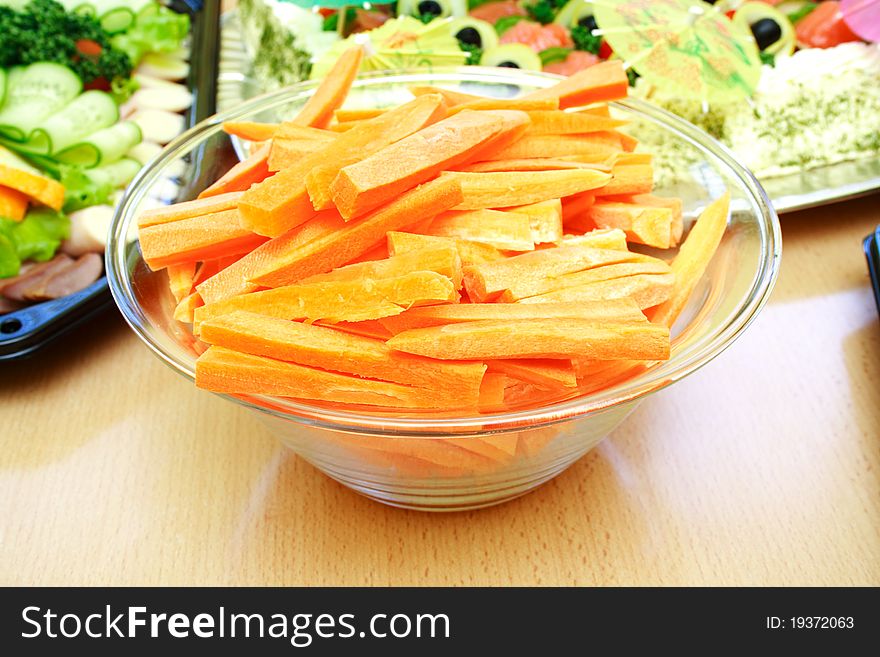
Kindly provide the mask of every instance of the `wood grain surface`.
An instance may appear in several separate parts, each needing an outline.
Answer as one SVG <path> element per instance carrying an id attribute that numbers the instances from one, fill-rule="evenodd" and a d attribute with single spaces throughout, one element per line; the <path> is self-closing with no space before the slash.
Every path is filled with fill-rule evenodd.
<path id="1" fill-rule="evenodd" d="M 341 487 L 287 451 L 246 411 L 195 388 L 161 364 L 112 311 L 30 360 L 0 365 L 0 584 L 283 585 L 880 585 L 880 323 L 869 286 L 860 240 L 880 222 L 880 195 L 785 216 L 782 274 L 768 307 L 736 344 L 697 374 L 647 400 L 612 436 L 561 476 L 525 497 L 490 510 L 435 516 L 383 507 Z"/>

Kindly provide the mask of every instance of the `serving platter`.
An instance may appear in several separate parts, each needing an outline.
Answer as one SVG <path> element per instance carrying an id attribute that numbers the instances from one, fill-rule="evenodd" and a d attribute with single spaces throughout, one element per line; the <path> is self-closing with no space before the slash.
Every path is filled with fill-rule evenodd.
<path id="1" fill-rule="evenodd" d="M 880 190 L 880 157 L 872 157 L 835 164 L 780 176 L 759 179 L 771 200 L 778 214 L 829 204 L 870 194 Z M 246 99 L 261 94 L 262 90 L 251 74 L 252 57 L 244 44 L 237 12 L 233 10 L 224 14 L 221 23 L 221 38 L 217 101 L 218 111 L 223 111 Z"/>

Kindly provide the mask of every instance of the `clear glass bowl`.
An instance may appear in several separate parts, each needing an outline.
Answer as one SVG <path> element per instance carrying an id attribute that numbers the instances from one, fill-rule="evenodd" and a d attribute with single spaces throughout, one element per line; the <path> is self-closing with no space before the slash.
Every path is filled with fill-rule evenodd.
<path id="1" fill-rule="evenodd" d="M 778 272 L 781 248 L 779 222 L 760 184 L 722 145 L 692 125 L 660 109 L 634 100 L 615 104 L 612 111 L 631 121 L 631 132 L 637 137 L 642 130 L 668 131 L 671 147 L 697 152 L 699 164 L 685 170 L 674 187 L 657 191 L 683 196 L 687 216 L 693 218 L 707 202 L 729 188 L 733 199 L 730 223 L 719 250 L 674 330 L 672 357 L 615 386 L 578 398 L 521 411 L 465 417 L 433 417 L 359 413 L 284 399 L 253 396 L 224 396 L 230 401 L 252 410 L 288 447 L 329 476 L 371 498 L 391 505 L 426 510 L 458 510 L 487 506 L 517 497 L 560 473 L 610 433 L 644 397 L 683 378 L 719 354 L 750 324 L 767 299 Z M 311 82 L 247 101 L 233 110 L 204 121 L 172 142 L 134 181 L 117 211 L 107 250 L 107 274 L 116 303 L 135 332 L 171 368 L 193 381 L 195 361 L 201 347 L 188 326 L 173 320 L 174 301 L 164 272 L 153 273 L 146 267 L 132 235 L 137 216 L 153 199 L 167 196 L 168 172 L 184 170 L 180 183 L 183 201 L 229 164 L 219 164 L 212 145 L 218 142 L 224 120 L 275 121 L 295 114 L 315 88 Z M 368 76 L 356 81 L 346 107 L 392 106 L 408 99 L 410 85 L 436 85 L 488 96 L 511 97 L 553 84 L 557 77 L 515 70 L 471 67 L 456 70 Z"/>

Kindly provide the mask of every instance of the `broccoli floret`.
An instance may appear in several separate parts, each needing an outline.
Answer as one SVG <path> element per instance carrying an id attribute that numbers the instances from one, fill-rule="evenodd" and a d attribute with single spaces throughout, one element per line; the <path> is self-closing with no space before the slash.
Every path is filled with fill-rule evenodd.
<path id="1" fill-rule="evenodd" d="M 68 13 L 63 6 L 54 0 L 32 0 L 20 12 L 8 7 L 0 7 L 0 67 L 8 67 L 39 62 L 54 62 L 67 65 L 87 84 L 101 77 L 110 82 L 118 78 L 129 78 L 132 68 L 132 63 L 126 54 L 113 48 L 106 33 L 94 17 L 83 13 Z M 81 52 L 79 42 L 94 42 L 100 48 L 100 53 L 91 55 Z"/>
<path id="2" fill-rule="evenodd" d="M 592 35 L 591 30 L 585 26 L 577 25 L 571 29 L 571 36 L 576 49 L 598 55 L 601 47 L 602 37 Z"/>
<path id="3" fill-rule="evenodd" d="M 531 5 L 527 5 L 526 9 L 530 17 L 542 24 L 546 24 L 551 23 L 554 19 L 558 9 L 565 5 L 567 0 L 539 0 Z"/>

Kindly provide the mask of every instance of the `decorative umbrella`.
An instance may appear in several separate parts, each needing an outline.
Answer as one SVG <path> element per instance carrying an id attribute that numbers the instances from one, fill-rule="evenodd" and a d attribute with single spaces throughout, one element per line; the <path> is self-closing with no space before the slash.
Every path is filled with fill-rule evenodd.
<path id="1" fill-rule="evenodd" d="M 707 102 L 712 100 L 725 101 L 750 96 L 754 91 L 761 73 L 761 64 L 757 47 L 751 33 L 734 24 L 714 6 L 698 0 L 593 0 L 594 16 L 599 28 L 592 33 L 603 36 L 626 65 L 664 91 Z"/>
<path id="2" fill-rule="evenodd" d="M 856 35 L 868 41 L 880 42 L 880 0 L 842 0 L 840 8 L 844 21 Z"/>

